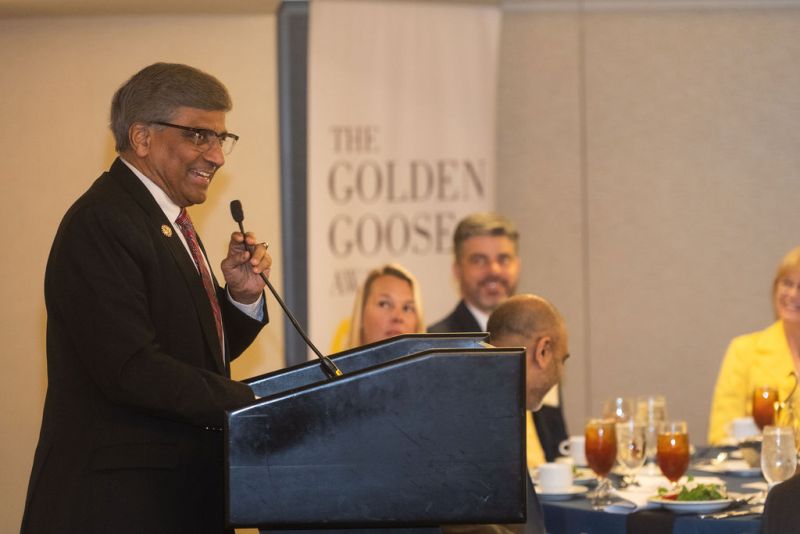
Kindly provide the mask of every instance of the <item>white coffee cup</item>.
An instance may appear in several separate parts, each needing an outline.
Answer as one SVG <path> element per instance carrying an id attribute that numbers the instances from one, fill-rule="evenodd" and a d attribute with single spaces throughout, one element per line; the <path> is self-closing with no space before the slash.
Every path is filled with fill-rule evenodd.
<path id="1" fill-rule="evenodd" d="M 574 436 L 570 436 L 568 440 L 562 441 L 559 446 L 559 451 L 562 455 L 569 456 L 572 458 L 574 465 L 581 467 L 587 466 L 587 462 L 585 454 L 585 437 L 582 435 L 578 435 Z"/>
<path id="2" fill-rule="evenodd" d="M 564 463 L 551 462 L 538 465 L 538 485 L 543 492 L 548 493 L 566 492 L 572 487 L 573 479 L 571 466 Z"/>
<path id="3" fill-rule="evenodd" d="M 752 417 L 742 417 L 732 420 L 730 428 L 730 434 L 734 439 L 739 440 L 759 435 L 761 433 Z"/>

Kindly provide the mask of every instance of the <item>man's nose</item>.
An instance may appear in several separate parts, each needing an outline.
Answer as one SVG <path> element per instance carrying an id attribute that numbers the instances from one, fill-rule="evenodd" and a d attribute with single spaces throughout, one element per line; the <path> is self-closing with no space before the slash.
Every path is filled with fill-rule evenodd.
<path id="1" fill-rule="evenodd" d="M 490 270 L 494 273 L 496 273 L 501 272 L 503 268 L 501 263 L 499 260 L 495 259 L 494 260 L 490 260 L 489 265 Z"/>
<path id="2" fill-rule="evenodd" d="M 224 165 L 225 160 L 223 151 L 219 140 L 215 138 L 211 140 L 207 149 L 204 154 L 204 158 L 218 167 L 218 168 Z"/>

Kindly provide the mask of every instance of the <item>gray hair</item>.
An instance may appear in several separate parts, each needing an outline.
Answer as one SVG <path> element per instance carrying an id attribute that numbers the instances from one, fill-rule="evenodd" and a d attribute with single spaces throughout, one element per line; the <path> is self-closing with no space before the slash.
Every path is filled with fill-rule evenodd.
<path id="1" fill-rule="evenodd" d="M 508 219 L 502 216 L 492 213 L 476 213 L 467 216 L 459 222 L 455 230 L 453 238 L 453 248 L 456 260 L 460 257 L 463 243 L 469 238 L 477 236 L 504 236 L 509 238 L 513 243 L 516 251 L 519 238 L 519 234 L 513 223 Z"/>
<path id="2" fill-rule="evenodd" d="M 141 70 L 133 76 L 116 91 L 112 100 L 110 118 L 110 126 L 115 139 L 115 148 L 119 154 L 130 148 L 129 137 L 130 126 L 136 122 L 150 123 L 159 121 L 168 122 L 179 107 L 188 107 L 211 111 L 228 111 L 233 107 L 227 88 L 216 78 L 189 65 L 166 63 L 155 63 Z"/>

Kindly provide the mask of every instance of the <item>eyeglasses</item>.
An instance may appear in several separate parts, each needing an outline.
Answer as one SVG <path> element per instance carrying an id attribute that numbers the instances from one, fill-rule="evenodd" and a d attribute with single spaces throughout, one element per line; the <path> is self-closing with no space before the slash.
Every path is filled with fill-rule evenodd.
<path id="1" fill-rule="evenodd" d="M 195 128 L 159 121 L 152 121 L 153 124 L 179 129 L 188 132 L 185 136 L 190 139 L 197 148 L 204 152 L 210 148 L 212 139 L 216 138 L 224 155 L 230 154 L 239 138 L 239 136 L 228 132 L 218 133 L 209 129 Z"/>

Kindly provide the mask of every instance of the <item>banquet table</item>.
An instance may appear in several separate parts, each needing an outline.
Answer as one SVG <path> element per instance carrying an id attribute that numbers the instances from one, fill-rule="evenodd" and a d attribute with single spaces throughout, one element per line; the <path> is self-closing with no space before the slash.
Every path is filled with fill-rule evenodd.
<path id="1" fill-rule="evenodd" d="M 761 515 L 754 515 L 734 517 L 722 519 L 700 519 L 697 514 L 676 514 L 662 509 L 648 510 L 626 514 L 593 510 L 587 498 L 576 498 L 571 500 L 542 502 L 546 529 L 549 534 L 637 534 L 641 533 L 652 534 L 667 532 L 674 534 L 756 534 L 760 532 L 761 524 Z M 760 477 L 744 477 L 715 474 L 725 482 L 728 491 L 747 493 L 755 490 L 742 488 L 742 484 L 764 480 Z M 691 469 L 688 474 L 698 476 L 708 475 Z"/>

